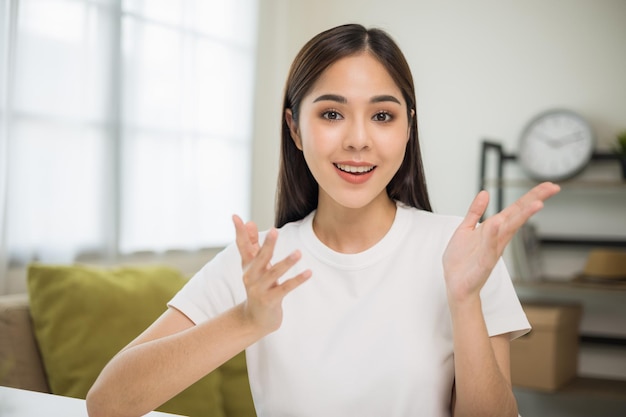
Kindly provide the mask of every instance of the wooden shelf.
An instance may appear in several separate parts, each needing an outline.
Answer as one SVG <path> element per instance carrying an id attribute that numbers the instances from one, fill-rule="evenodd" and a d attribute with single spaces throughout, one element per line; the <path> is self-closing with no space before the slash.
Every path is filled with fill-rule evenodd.
<path id="1" fill-rule="evenodd" d="M 597 150 L 592 153 L 591 160 L 598 161 L 620 161 L 620 156 L 616 153 L 609 150 Z M 500 150 L 502 159 L 505 160 L 510 160 L 514 161 L 518 159 L 516 154 L 508 153 L 504 152 L 502 148 L 497 141 L 485 141 L 489 144 L 488 146 L 495 148 Z"/>
<path id="2" fill-rule="evenodd" d="M 606 188 L 626 188 L 626 181 L 617 179 L 575 179 L 577 180 L 556 181 L 563 189 Z M 483 183 L 483 187 L 495 187 L 520 188 L 529 189 L 538 184 L 540 182 L 522 178 L 501 179 L 493 178 L 486 178 Z"/>
<path id="3" fill-rule="evenodd" d="M 568 280 L 551 280 L 545 277 L 543 280 L 537 281 L 529 281 L 517 280 L 513 282 L 516 287 L 527 288 L 531 288 L 545 290 L 554 290 L 559 291 L 567 289 L 577 290 L 577 289 L 609 291 L 614 292 L 621 292 L 626 291 L 626 281 L 622 280 L 618 281 L 595 281 L 578 279 Z"/>

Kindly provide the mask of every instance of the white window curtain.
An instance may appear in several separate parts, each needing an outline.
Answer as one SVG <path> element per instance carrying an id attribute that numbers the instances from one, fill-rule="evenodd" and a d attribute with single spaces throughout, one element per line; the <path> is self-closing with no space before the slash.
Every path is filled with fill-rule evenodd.
<path id="1" fill-rule="evenodd" d="M 252 115 L 257 9 L 257 0 L 0 0 L 0 167 L 0 220 L 1 232 L 0 261 L 28 262 L 32 260 L 67 262 L 86 252 L 112 256 L 138 251 L 190 250 L 219 246 L 232 239 L 231 213 L 249 214 Z"/>

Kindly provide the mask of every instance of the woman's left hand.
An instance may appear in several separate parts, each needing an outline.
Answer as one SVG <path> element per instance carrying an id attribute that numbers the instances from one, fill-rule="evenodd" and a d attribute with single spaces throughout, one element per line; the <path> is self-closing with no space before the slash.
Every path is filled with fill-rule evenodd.
<path id="1" fill-rule="evenodd" d="M 560 191 L 559 185 L 548 182 L 544 182 L 536 186 L 511 205 L 482 223 L 478 223 L 488 206 L 489 196 L 487 192 L 483 190 L 476 197 L 472 203 L 466 216 L 453 235 L 443 255 L 443 264 L 448 294 L 455 300 L 460 301 L 478 294 L 483 286 L 504 250 L 519 228 L 533 215 L 543 208 L 543 202 Z"/>

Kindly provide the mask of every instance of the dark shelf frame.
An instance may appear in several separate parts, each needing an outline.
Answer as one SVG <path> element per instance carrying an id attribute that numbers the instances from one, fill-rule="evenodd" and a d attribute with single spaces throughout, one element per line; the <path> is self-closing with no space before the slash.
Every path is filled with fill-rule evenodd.
<path id="1" fill-rule="evenodd" d="M 617 248 L 626 247 L 626 240 L 616 239 L 607 239 L 583 237 L 554 237 L 544 236 L 539 239 L 542 245 L 566 245 L 584 247 L 586 246 L 612 248 Z"/>
<path id="2" fill-rule="evenodd" d="M 487 188 L 487 184 L 488 178 L 486 177 L 487 159 L 490 154 L 494 155 L 496 159 L 496 169 L 497 175 L 495 187 L 495 196 L 496 212 L 500 212 L 504 207 L 504 200 L 503 191 L 505 187 L 503 179 L 504 177 L 504 163 L 517 161 L 517 155 L 505 152 L 502 146 L 498 141 L 489 139 L 484 139 L 481 145 L 479 191 Z M 619 247 L 626 247 L 626 239 L 617 239 L 598 237 L 567 237 L 545 236 L 540 238 L 541 244 L 553 245 L 588 246 Z M 619 156 L 611 152 L 603 152 L 595 151 L 591 157 L 592 161 L 610 162 L 619 161 Z"/>
<path id="3" fill-rule="evenodd" d="M 626 347 L 626 338 L 618 337 L 610 337 L 604 336 L 588 335 L 582 334 L 579 338 L 580 342 L 583 343 L 595 345 L 613 346 Z"/>

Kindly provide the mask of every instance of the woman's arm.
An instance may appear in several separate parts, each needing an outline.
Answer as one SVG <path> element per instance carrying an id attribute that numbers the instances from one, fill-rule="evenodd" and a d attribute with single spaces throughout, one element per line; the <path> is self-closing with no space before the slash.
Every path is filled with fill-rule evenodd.
<path id="1" fill-rule="evenodd" d="M 263 336 L 259 329 L 246 320 L 241 304 L 212 320 L 196 326 L 185 315 L 173 308 L 169 309 L 143 333 L 120 352 L 106 365 L 87 395 L 87 404 L 88 412 L 91 417 L 107 416 L 140 416 L 156 408 L 204 376 L 212 371 Z"/>
<path id="2" fill-rule="evenodd" d="M 542 183 L 531 190 L 510 206 L 479 225 L 479 220 L 485 212 L 489 199 L 485 191 L 480 192 L 472 203 L 466 216 L 453 235 L 443 256 L 444 275 L 453 328 L 455 375 L 455 385 L 453 399 L 453 412 L 455 417 L 470 416 L 517 416 L 517 407 L 510 382 L 508 335 L 489 337 L 482 312 L 480 292 L 505 248 L 519 228 L 534 214 L 543 207 L 543 202 L 558 192 L 560 187 L 551 183 Z"/>
<path id="3" fill-rule="evenodd" d="M 471 416 L 509 416 L 516 417 L 518 413 L 517 405 L 512 390 L 510 380 L 509 345 L 509 333 L 489 338 L 483 316 L 479 299 L 451 307 L 453 328 L 455 377 L 452 414 L 454 417 Z"/>
<path id="4" fill-rule="evenodd" d="M 90 417 L 130 417 L 143 415 L 159 406 L 252 344 L 280 327 L 282 320 L 282 299 L 290 292 L 306 281 L 312 274 L 307 270 L 281 283 L 277 282 L 301 257 L 298 250 L 272 266 L 271 262 L 278 233 L 275 229 L 268 232 L 263 244 L 259 245 L 257 228 L 253 223 L 244 223 L 236 216 L 234 220 L 237 234 L 237 245 L 242 258 L 243 278 L 247 296 L 245 301 L 209 321 L 196 325 L 180 311 L 170 308 L 136 339 L 121 351 L 106 365 L 87 395 L 87 406 Z"/>

